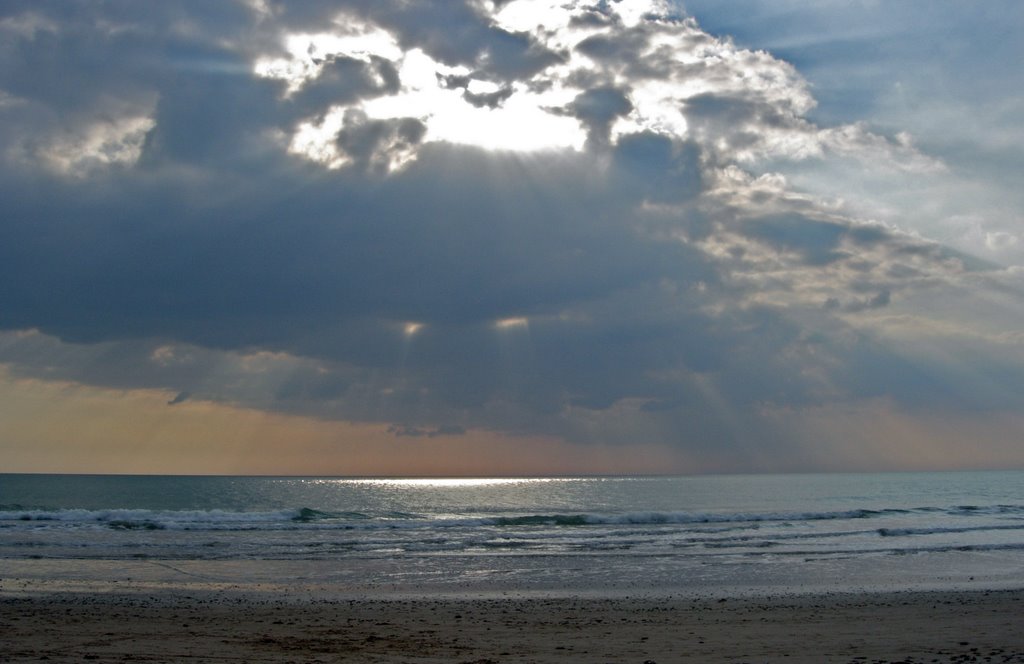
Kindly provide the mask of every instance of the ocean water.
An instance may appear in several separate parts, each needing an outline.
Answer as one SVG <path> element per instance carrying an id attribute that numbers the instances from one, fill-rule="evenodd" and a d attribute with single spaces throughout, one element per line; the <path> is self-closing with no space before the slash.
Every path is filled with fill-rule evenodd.
<path id="1" fill-rule="evenodd" d="M 747 587 L 868 588 L 1024 585 L 1024 472 L 1007 472 L 465 479 L 0 475 L 0 575 L 19 561 L 48 561 L 54 570 L 96 561 L 159 565 L 163 569 L 219 581 L 320 582 L 359 587 L 428 588 L 681 590 Z"/>

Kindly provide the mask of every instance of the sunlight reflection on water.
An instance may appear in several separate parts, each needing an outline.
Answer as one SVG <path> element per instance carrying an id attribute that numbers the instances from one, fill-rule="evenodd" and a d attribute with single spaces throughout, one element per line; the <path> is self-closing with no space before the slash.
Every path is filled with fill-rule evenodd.
<path id="1" fill-rule="evenodd" d="M 334 482 L 346 484 L 361 484 L 381 486 L 416 487 L 439 487 L 446 488 L 473 487 L 501 485 L 532 484 L 536 483 L 581 481 L 585 478 L 364 478 L 354 479 L 316 480 L 320 482 Z"/>

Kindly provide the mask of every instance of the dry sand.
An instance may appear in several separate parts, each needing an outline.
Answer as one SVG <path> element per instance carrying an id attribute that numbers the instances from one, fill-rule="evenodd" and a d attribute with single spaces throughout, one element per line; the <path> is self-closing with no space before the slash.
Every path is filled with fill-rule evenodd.
<path id="1" fill-rule="evenodd" d="M 642 663 L 701 662 L 1024 662 L 1024 590 L 948 592 L 839 593 L 726 598 L 648 597 L 498 593 L 349 594 L 243 588 L 133 588 L 127 592 L 119 586 L 64 588 L 7 578 L 0 589 L 0 662 L 435 662 L 472 663 L 551 662 Z"/>

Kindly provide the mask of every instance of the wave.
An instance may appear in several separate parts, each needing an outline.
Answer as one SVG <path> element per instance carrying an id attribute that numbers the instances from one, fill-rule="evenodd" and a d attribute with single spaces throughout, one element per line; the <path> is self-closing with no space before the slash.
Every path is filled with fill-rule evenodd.
<path id="1" fill-rule="evenodd" d="M 348 519 L 356 521 L 368 520 L 372 518 L 370 515 L 359 512 L 330 512 L 303 507 L 295 511 L 294 515 L 290 517 L 291 521 L 303 523 L 309 523 L 328 520 Z"/>
<path id="2" fill-rule="evenodd" d="M 543 525 L 568 526 L 591 525 L 649 525 L 672 524 L 705 524 L 787 522 L 862 519 L 895 513 L 903 513 L 903 510 L 880 510 L 857 509 L 852 510 L 821 512 L 728 513 L 660 512 L 637 512 L 618 514 L 598 514 L 590 513 L 535 515 L 490 518 L 482 520 L 498 526 Z"/>
<path id="3" fill-rule="evenodd" d="M 920 535 L 947 534 L 983 531 L 1012 530 L 1024 530 L 1024 523 L 1020 524 L 993 524 L 981 526 L 946 527 L 914 528 L 879 528 L 877 531 L 880 536 L 887 537 L 913 536 Z"/>
<path id="4" fill-rule="evenodd" d="M 102 527 L 119 530 L 183 530 L 346 529 L 352 530 L 490 527 L 504 529 L 531 530 L 537 528 L 585 528 L 593 526 L 696 526 L 707 534 L 716 524 L 722 530 L 759 528 L 762 524 L 781 526 L 827 521 L 868 521 L 879 518 L 941 513 L 961 519 L 984 515 L 1004 517 L 1024 514 L 1024 505 L 968 506 L 960 505 L 946 508 L 925 507 L 914 509 L 857 509 L 829 511 L 733 512 L 647 511 L 619 513 L 596 513 L 592 512 L 495 515 L 429 515 L 395 511 L 372 514 L 354 511 L 334 511 L 309 507 L 261 511 L 202 510 L 84 509 L 45 510 L 35 509 L 0 509 L 0 528 L 35 527 Z M 882 527 L 877 529 L 878 534 L 886 537 L 951 532 L 966 532 L 975 526 L 945 528 Z M 988 524 L 979 529 L 1024 529 L 1024 523 L 1014 518 L 1014 523 L 1006 525 Z"/>
<path id="5" fill-rule="evenodd" d="M 205 527 L 218 528 L 258 528 L 280 523 L 300 522 L 312 519 L 316 511 L 302 509 L 259 512 L 244 512 L 224 510 L 204 510 L 160 511 L 136 509 L 107 509 L 101 510 L 66 509 L 62 510 L 28 510 L 0 511 L 0 521 L 9 527 L 14 522 L 22 522 L 29 526 L 44 527 L 77 526 L 103 526 L 117 530 L 155 530 L 201 528 Z"/>

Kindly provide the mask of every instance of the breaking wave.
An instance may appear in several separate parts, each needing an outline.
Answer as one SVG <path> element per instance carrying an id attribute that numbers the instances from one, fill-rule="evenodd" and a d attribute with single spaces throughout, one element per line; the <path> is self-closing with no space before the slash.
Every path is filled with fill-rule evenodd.
<path id="1" fill-rule="evenodd" d="M 431 516 L 395 511 L 374 514 L 352 511 L 332 511 L 308 507 L 267 511 L 110 509 L 100 510 L 72 509 L 59 510 L 25 509 L 8 509 L 0 511 L 0 528 L 27 527 L 31 528 L 100 527 L 119 530 L 249 530 L 336 529 L 359 530 L 432 529 L 486 527 L 515 529 L 546 528 L 584 528 L 592 526 L 731 526 L 755 528 L 762 524 L 795 525 L 826 521 L 867 521 L 871 519 L 943 512 L 949 516 L 994 515 L 1006 517 L 1024 517 L 1024 505 L 997 505 L 993 506 L 957 506 L 941 509 L 929 507 L 915 510 L 895 509 L 858 509 L 837 511 L 737 512 L 646 511 L 622 513 L 556 513 L 464 516 L 460 515 Z M 878 527 L 875 532 L 885 537 L 1000 529 L 1024 529 L 1023 519 L 1010 523 L 940 528 Z"/>

